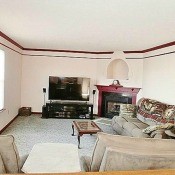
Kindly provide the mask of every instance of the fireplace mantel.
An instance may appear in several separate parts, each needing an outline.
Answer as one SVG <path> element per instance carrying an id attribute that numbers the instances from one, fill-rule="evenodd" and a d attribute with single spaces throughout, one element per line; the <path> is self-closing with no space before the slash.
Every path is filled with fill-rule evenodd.
<path id="1" fill-rule="evenodd" d="M 132 104 L 136 104 L 136 99 L 137 95 L 141 88 L 129 87 L 125 87 L 114 85 L 104 86 L 106 85 L 96 85 L 97 88 L 99 92 L 98 101 L 98 116 L 101 117 L 102 105 L 102 96 L 103 92 L 109 92 L 121 94 L 124 96 L 126 96 L 127 95 L 132 97 Z"/>

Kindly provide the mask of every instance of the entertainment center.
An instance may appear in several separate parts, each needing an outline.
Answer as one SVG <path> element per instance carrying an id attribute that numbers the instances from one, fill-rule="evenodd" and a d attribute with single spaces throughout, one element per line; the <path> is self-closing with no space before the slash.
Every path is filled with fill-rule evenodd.
<path id="1" fill-rule="evenodd" d="M 47 102 L 42 108 L 42 118 L 59 118 L 84 119 L 93 119 L 93 104 L 88 103 L 89 99 L 90 91 L 90 78 L 82 77 L 65 77 L 49 76 L 49 93 L 48 95 L 50 102 Z"/>
<path id="2" fill-rule="evenodd" d="M 59 101 L 61 102 L 49 102 L 44 105 L 42 109 L 42 118 L 56 118 L 73 119 L 93 119 L 93 104 L 78 102 L 65 102 Z"/>

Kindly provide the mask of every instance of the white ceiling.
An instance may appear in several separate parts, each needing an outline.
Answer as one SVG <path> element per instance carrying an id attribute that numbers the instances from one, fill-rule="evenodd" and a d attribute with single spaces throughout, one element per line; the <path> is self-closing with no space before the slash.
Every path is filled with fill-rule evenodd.
<path id="1" fill-rule="evenodd" d="M 98 51 L 132 50 L 141 50 L 170 42 L 175 41 L 175 0 L 0 0 L 0 30 L 25 48 L 35 48 L 56 49 L 75 50 Z"/>

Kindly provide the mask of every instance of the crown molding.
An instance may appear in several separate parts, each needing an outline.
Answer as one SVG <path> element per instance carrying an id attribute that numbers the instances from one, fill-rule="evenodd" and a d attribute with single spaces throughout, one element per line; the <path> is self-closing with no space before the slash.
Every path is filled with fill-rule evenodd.
<path id="1" fill-rule="evenodd" d="M 2 32 L 0 30 L 0 36 L 14 45 L 23 50 L 23 47 L 15 41 L 6 35 Z"/>
<path id="2" fill-rule="evenodd" d="M 77 51 L 73 50 L 63 50 L 49 49 L 41 49 L 27 48 L 23 48 L 23 50 L 28 51 L 42 51 L 55 52 L 59 52 L 74 53 L 78 53 L 93 54 L 112 54 L 115 52 L 111 51 L 106 52 L 100 51 L 96 52 L 98 51 L 81 51 L 75 50 Z"/>
<path id="3" fill-rule="evenodd" d="M 73 53 L 77 53 L 94 54 L 112 54 L 115 52 L 113 51 L 86 51 L 70 50 L 65 50 L 49 49 L 43 49 L 29 48 L 25 48 L 9 37 L 2 32 L 0 30 L 0 36 L 6 40 L 13 44 L 22 50 L 27 51 L 41 51 L 58 52 Z M 136 51 L 122 51 L 126 54 L 135 53 L 146 53 L 148 52 L 157 50 L 168 47 L 173 46 L 175 45 L 175 41 L 174 41 L 164 44 L 149 48 L 144 50 Z"/>
<path id="4" fill-rule="evenodd" d="M 142 53 L 144 53 L 157 50 L 168 47 L 173 46 L 175 45 L 175 41 L 171 42 L 157 46 L 147 49 L 143 50 Z"/>
<path id="5" fill-rule="evenodd" d="M 170 42 L 165 44 L 160 45 L 147 49 L 139 51 L 125 51 L 123 52 L 127 54 L 128 53 L 147 53 L 148 52 L 157 50 L 168 47 L 175 45 L 175 41 L 172 41 L 174 42 Z"/>

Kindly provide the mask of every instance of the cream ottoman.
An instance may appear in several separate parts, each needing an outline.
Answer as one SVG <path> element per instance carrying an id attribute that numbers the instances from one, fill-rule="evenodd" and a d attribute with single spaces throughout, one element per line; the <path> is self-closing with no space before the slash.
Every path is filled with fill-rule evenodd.
<path id="1" fill-rule="evenodd" d="M 28 157 L 21 170 L 25 173 L 59 173 L 76 172 L 80 172 L 81 170 L 79 158 L 78 153 L 78 148 L 77 146 L 72 144 L 58 143 L 40 143 L 35 145 L 34 145 Z"/>

